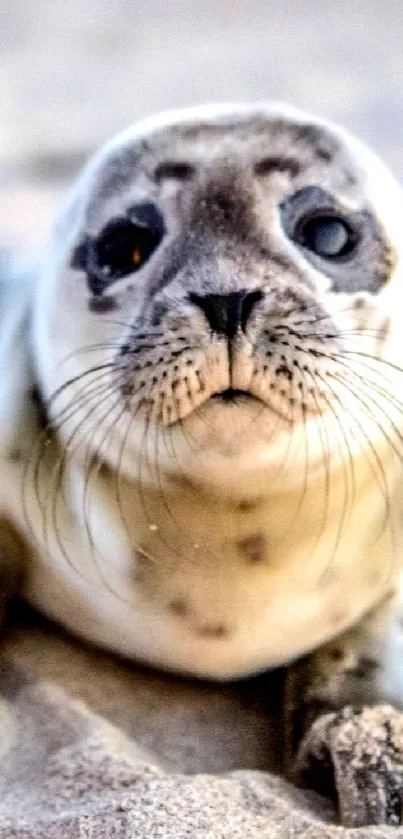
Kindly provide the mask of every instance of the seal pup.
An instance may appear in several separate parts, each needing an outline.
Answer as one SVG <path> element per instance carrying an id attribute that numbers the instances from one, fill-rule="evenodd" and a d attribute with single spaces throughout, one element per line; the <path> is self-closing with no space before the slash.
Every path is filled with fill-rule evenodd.
<path id="1" fill-rule="evenodd" d="M 349 707 L 388 702 L 398 707 L 403 694 L 398 625 L 402 542 L 401 486 L 403 441 L 402 242 L 403 193 L 379 159 L 342 129 L 289 107 L 261 104 L 208 106 L 160 115 L 129 129 L 91 159 L 67 199 L 42 262 L 27 282 L 2 284 L 0 515 L 22 536 L 28 548 L 23 595 L 41 611 L 84 639 L 147 664 L 203 678 L 230 679 L 287 664 L 284 706 L 286 753 L 302 778 L 317 788 L 334 777 L 332 743 L 352 722 L 368 730 L 368 711 L 357 715 Z M 385 708 L 383 770 L 369 760 L 364 791 L 360 765 L 338 805 L 345 824 L 400 823 L 401 717 L 396 710 Z"/>

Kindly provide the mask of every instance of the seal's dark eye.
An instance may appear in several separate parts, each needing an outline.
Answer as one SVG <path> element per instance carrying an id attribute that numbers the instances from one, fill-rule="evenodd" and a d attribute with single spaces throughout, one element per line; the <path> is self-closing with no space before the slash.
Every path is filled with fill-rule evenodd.
<path id="1" fill-rule="evenodd" d="M 114 278 L 122 277 L 140 268 L 150 257 L 161 241 L 164 231 L 163 219 L 156 207 L 151 204 L 142 204 L 127 211 L 127 215 L 112 219 L 103 230 L 96 241 L 97 260 L 99 267 Z"/>
<path id="2" fill-rule="evenodd" d="M 140 269 L 144 265 L 161 242 L 164 234 L 164 225 L 162 216 L 156 207 L 151 204 L 142 204 L 128 209 L 125 215 L 119 216 L 110 220 L 97 237 L 87 237 L 75 250 L 72 260 L 72 267 L 86 271 L 90 287 L 94 294 L 101 294 L 106 287 L 115 280 L 125 277 Z"/>
<path id="3" fill-rule="evenodd" d="M 353 232 L 347 223 L 341 218 L 337 216 L 325 215 L 313 217 L 299 223 L 296 233 L 296 237 L 298 241 L 302 246 L 307 248 L 322 258 L 329 259 L 346 256 L 351 253 L 355 246 L 356 242 L 356 238 Z"/>
<path id="4" fill-rule="evenodd" d="M 113 220 L 105 227 L 96 243 L 97 261 L 99 267 L 115 279 L 131 273 L 141 267 L 149 258 L 161 240 L 156 232 L 124 218 L 118 218 Z"/>

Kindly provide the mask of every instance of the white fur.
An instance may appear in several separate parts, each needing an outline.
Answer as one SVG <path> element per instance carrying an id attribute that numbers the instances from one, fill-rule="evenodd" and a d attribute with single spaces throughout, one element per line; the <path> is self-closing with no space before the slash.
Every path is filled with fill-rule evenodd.
<path id="1" fill-rule="evenodd" d="M 323 447 L 315 418 L 295 431 L 290 445 L 288 427 L 272 428 L 274 442 L 262 444 L 268 429 L 247 407 L 232 427 L 227 408 L 206 407 L 207 415 L 221 436 L 218 444 L 208 425 L 189 418 L 189 434 L 198 440 L 202 454 L 191 460 L 189 445 L 174 431 L 162 437 L 159 480 L 144 458 L 142 488 L 135 477 L 141 455 L 142 428 L 134 426 L 122 470 L 120 497 L 127 519 L 123 523 L 110 476 L 95 475 L 87 498 L 82 474 L 86 438 L 71 458 L 64 487 L 65 500 L 57 498 L 61 545 L 51 527 L 45 531 L 40 506 L 49 509 L 54 497 L 54 468 L 60 453 L 56 442 L 50 442 L 42 466 L 39 501 L 25 474 L 26 465 L 8 463 L 11 431 L 25 410 L 25 377 L 31 361 L 47 397 L 65 380 L 83 370 L 83 360 L 66 356 L 85 342 L 121 339 L 121 329 L 100 319 L 93 326 L 86 305 L 86 288 L 78 292 L 69 317 L 69 293 L 61 282 L 67 249 L 84 213 L 80 200 L 93 185 L 108 153 L 172 124 L 247 117 L 256 111 L 289 117 L 299 122 L 322 122 L 287 106 L 229 104 L 174 111 L 146 120 L 113 141 L 88 164 L 69 203 L 78 210 L 70 228 L 61 222 L 39 276 L 32 319 L 32 355 L 28 329 L 24 344 L 16 338 L 27 295 L 20 290 L 16 310 L 11 303 L 0 349 L 2 432 L 2 481 L 0 505 L 32 543 L 33 553 L 25 594 L 32 603 L 79 635 L 135 659 L 197 675 L 228 678 L 280 664 L 318 646 L 355 623 L 395 585 L 401 562 L 400 459 L 388 449 L 363 409 L 360 423 L 380 449 L 390 501 L 388 526 L 382 531 L 385 503 L 365 450 L 368 446 L 365 433 L 349 437 L 355 465 L 356 492 L 347 509 L 342 534 L 339 539 L 339 498 L 346 488 L 342 454 L 345 441 L 337 424 L 327 417 L 326 433 L 331 441 L 331 484 L 327 488 L 323 467 Z M 403 285 L 401 271 L 403 197 L 392 176 L 371 152 L 341 129 L 329 126 L 367 174 L 367 192 L 398 255 L 394 276 L 376 301 L 376 315 L 392 312 L 392 328 L 385 354 L 397 365 L 403 365 L 400 319 Z M 268 562 L 254 566 L 243 563 L 233 544 L 258 532 L 268 540 Z M 115 431 L 109 436 L 106 460 L 116 465 L 126 426 L 116 413 Z M 135 581 L 137 547 L 149 558 L 151 594 Z M 312 467 L 302 507 L 299 503 L 305 445 L 309 446 Z M 105 406 L 99 407 L 99 425 L 91 430 L 93 449 L 105 445 L 101 421 Z M 187 483 L 181 483 L 168 441 L 172 438 Z M 179 598 L 187 600 L 188 614 L 174 614 L 168 605 Z M 395 394 L 401 378 L 389 368 L 386 387 Z M 240 518 L 237 503 L 245 499 L 258 505 Z M 343 320 L 343 299 L 334 300 L 335 316 Z M 340 389 L 346 418 L 349 412 L 348 393 Z M 92 355 L 90 363 L 106 361 L 104 350 Z M 401 424 L 400 412 L 391 408 L 391 419 Z M 288 451 L 280 482 L 275 478 Z M 193 481 L 201 488 L 197 495 L 188 489 Z M 251 419 L 256 423 L 256 438 L 249 433 Z M 150 436 L 149 451 L 155 450 L 156 439 Z M 223 626 L 227 632 L 214 636 L 214 629 Z M 21 482 L 24 477 L 24 504 L 21 499 Z M 298 512 L 298 527 L 290 526 Z"/>

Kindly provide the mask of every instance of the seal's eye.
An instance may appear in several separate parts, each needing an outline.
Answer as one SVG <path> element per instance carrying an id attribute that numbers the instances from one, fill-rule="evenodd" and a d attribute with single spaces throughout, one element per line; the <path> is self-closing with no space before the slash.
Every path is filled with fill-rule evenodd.
<path id="1" fill-rule="evenodd" d="M 305 250 L 305 256 L 317 261 L 317 257 L 330 263 L 337 264 L 338 260 L 343 264 L 355 256 L 362 236 L 360 221 L 358 215 L 351 213 L 347 216 L 336 198 L 332 195 L 315 186 L 305 186 L 292 195 L 285 198 L 280 205 L 280 210 L 282 225 L 285 232 L 292 241 Z"/>
<path id="2" fill-rule="evenodd" d="M 96 242 L 97 262 L 99 267 L 108 273 L 111 278 L 119 278 L 131 273 L 141 267 L 149 258 L 159 242 L 154 232 L 146 228 L 139 226 L 128 219 L 122 218 L 116 218 L 107 225 Z"/>
<path id="3" fill-rule="evenodd" d="M 294 193 L 285 196 L 279 204 L 279 219 L 282 230 L 288 240 L 299 252 L 305 263 L 309 264 L 330 281 L 330 291 L 337 292 L 353 293 L 364 290 L 372 291 L 379 290 L 390 275 L 392 262 L 389 242 L 373 211 L 367 207 L 355 208 L 349 207 L 347 202 L 315 185 L 308 185 L 300 188 Z"/>
<path id="4" fill-rule="evenodd" d="M 133 208 L 129 211 L 127 216 L 117 217 L 111 220 L 101 232 L 95 243 L 97 261 L 99 268 L 107 273 L 109 277 L 115 279 L 123 277 L 142 267 L 160 243 L 164 232 L 162 216 L 154 205 L 144 204 Z"/>
<path id="5" fill-rule="evenodd" d="M 140 269 L 147 261 L 159 245 L 165 232 L 162 215 L 154 205 L 147 203 L 129 208 L 124 215 L 112 218 L 96 237 L 86 237 L 76 248 L 72 257 L 71 266 L 76 269 L 86 271 L 90 288 L 95 295 L 101 294 L 106 287 L 115 280 L 125 277 Z"/>
<path id="6" fill-rule="evenodd" d="M 321 216 L 312 217 L 299 223 L 296 232 L 296 237 L 299 244 L 307 248 L 321 257 L 327 259 L 331 259 L 348 255 L 354 249 L 356 242 L 356 238 L 352 230 L 342 217 L 327 215 L 319 215 Z"/>

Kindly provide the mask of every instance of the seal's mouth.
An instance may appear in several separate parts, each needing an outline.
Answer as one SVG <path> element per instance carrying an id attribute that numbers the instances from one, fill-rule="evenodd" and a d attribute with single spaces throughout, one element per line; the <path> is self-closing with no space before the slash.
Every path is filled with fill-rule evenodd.
<path id="1" fill-rule="evenodd" d="M 217 401 L 221 401 L 227 403 L 234 403 L 247 400 L 250 401 L 261 401 L 249 391 L 231 388 L 228 388 L 221 391 L 212 394 L 211 398 Z"/>

